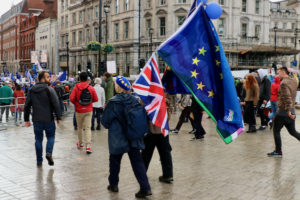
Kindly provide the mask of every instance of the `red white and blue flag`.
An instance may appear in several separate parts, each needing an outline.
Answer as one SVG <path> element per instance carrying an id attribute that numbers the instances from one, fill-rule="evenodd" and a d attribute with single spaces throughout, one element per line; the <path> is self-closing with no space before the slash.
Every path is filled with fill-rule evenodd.
<path id="1" fill-rule="evenodd" d="M 165 98 L 164 91 L 159 72 L 157 61 L 154 52 L 151 57 L 144 67 L 138 78 L 132 86 L 135 93 L 141 98 L 145 105 L 145 108 L 150 119 L 155 126 L 161 127 L 162 133 L 164 136 L 168 136 L 169 128 L 167 110 Z"/>

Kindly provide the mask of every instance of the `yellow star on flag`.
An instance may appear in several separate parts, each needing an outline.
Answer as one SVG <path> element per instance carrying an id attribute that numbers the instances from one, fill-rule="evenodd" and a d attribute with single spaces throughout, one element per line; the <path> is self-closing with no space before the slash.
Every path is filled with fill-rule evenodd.
<path id="1" fill-rule="evenodd" d="M 223 75 L 224 74 L 220 73 L 220 79 L 223 79 Z"/>
<path id="2" fill-rule="evenodd" d="M 201 55 L 205 56 L 205 53 L 208 51 L 204 49 L 204 48 L 203 46 L 200 50 L 199 48 L 199 55 L 203 54 Z"/>
<path id="3" fill-rule="evenodd" d="M 194 77 L 197 78 L 197 75 L 200 74 L 196 72 L 196 70 L 192 71 L 191 70 L 192 76 L 190 77 Z"/>
<path id="4" fill-rule="evenodd" d="M 201 89 L 199 90 L 203 91 L 203 88 L 206 86 L 202 84 L 202 82 L 199 84 L 197 84 L 198 88 L 196 89 Z"/>
<path id="5" fill-rule="evenodd" d="M 219 46 L 215 46 L 216 47 L 216 51 L 217 53 L 220 49 Z"/>
<path id="6" fill-rule="evenodd" d="M 215 94 L 214 94 L 213 90 L 209 91 L 208 90 L 209 96 L 207 97 L 212 97 L 213 98 Z"/>
<path id="7" fill-rule="evenodd" d="M 193 64 L 197 65 L 198 67 L 198 62 L 200 62 L 200 59 L 199 61 L 197 57 L 193 59 L 191 60 L 193 60 Z"/>
<path id="8" fill-rule="evenodd" d="M 220 66 L 220 64 L 221 62 L 217 60 L 216 61 L 216 65 L 219 66 Z"/>

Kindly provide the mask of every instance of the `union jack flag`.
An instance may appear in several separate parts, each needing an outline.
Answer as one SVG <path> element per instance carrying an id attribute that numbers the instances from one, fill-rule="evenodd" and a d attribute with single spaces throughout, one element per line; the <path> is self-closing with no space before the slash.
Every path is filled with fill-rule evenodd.
<path id="1" fill-rule="evenodd" d="M 164 136 L 168 136 L 169 128 L 168 120 L 166 103 L 165 99 L 164 90 L 162 84 L 156 59 L 154 52 L 151 57 L 144 67 L 138 78 L 132 86 L 136 94 L 141 98 L 145 105 L 145 108 L 150 119 L 155 126 L 161 127 L 162 133 Z"/>

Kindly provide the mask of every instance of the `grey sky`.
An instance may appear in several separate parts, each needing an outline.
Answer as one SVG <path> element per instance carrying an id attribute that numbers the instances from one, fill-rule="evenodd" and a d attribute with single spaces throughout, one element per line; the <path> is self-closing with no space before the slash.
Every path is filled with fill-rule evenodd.
<path id="1" fill-rule="evenodd" d="M 22 1 L 23 0 L 0 0 L 1 4 L 0 2 L 0 16 L 10 9 L 12 5 L 14 5 Z"/>

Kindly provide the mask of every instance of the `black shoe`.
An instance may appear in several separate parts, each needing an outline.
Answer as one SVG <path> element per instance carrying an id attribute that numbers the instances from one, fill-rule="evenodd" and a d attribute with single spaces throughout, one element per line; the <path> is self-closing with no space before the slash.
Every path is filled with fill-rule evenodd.
<path id="1" fill-rule="evenodd" d="M 47 160 L 49 165 L 52 166 L 54 165 L 54 160 L 53 162 L 52 155 L 48 153 L 46 154 L 46 158 Z"/>
<path id="2" fill-rule="evenodd" d="M 37 167 L 42 167 L 42 162 L 37 162 Z"/>
<path id="3" fill-rule="evenodd" d="M 171 130 L 172 133 L 174 133 L 178 134 L 179 132 L 179 130 L 175 129 Z"/>
<path id="4" fill-rule="evenodd" d="M 261 127 L 257 130 L 261 131 L 266 129 L 266 126 L 259 126 Z"/>
<path id="5" fill-rule="evenodd" d="M 118 186 L 116 186 L 108 185 L 107 188 L 109 191 L 117 193 L 119 190 L 118 191 Z"/>
<path id="6" fill-rule="evenodd" d="M 100 126 L 95 129 L 97 130 L 101 130 Z"/>
<path id="7" fill-rule="evenodd" d="M 253 130 L 249 129 L 249 130 L 245 132 L 250 133 L 255 133 L 256 131 L 256 129 L 251 129 Z"/>
<path id="8" fill-rule="evenodd" d="M 91 127 L 91 130 L 94 131 L 96 129 L 93 127 Z"/>
<path id="9" fill-rule="evenodd" d="M 279 153 L 275 151 L 272 152 L 267 154 L 269 157 L 277 157 L 281 158 L 282 156 L 282 152 Z"/>
<path id="10" fill-rule="evenodd" d="M 198 137 L 193 137 L 190 141 L 200 140 L 204 138 L 204 136 L 202 135 Z"/>
<path id="11" fill-rule="evenodd" d="M 271 119 L 268 123 L 268 124 L 271 130 L 273 127 L 273 123 Z"/>
<path id="12" fill-rule="evenodd" d="M 74 130 L 77 130 L 79 128 L 75 127 L 74 126 Z"/>
<path id="13" fill-rule="evenodd" d="M 190 131 L 189 134 L 193 134 L 197 131 L 194 129 Z"/>
<path id="14" fill-rule="evenodd" d="M 166 178 L 162 176 L 160 176 L 159 179 L 160 182 L 167 183 L 169 184 L 172 183 L 173 179 L 173 177 L 168 177 Z"/>
<path id="15" fill-rule="evenodd" d="M 140 190 L 139 192 L 135 194 L 135 197 L 138 198 L 145 198 L 147 196 L 153 195 L 152 194 L 151 190 Z"/>

